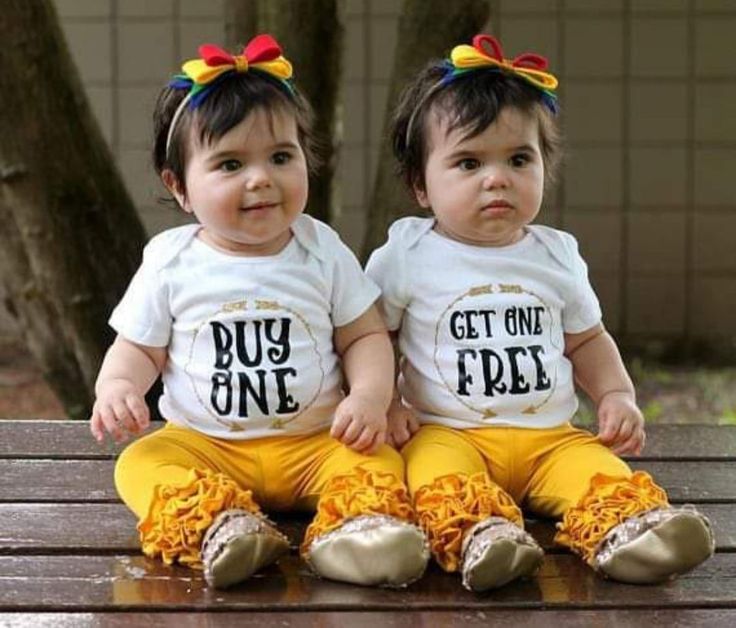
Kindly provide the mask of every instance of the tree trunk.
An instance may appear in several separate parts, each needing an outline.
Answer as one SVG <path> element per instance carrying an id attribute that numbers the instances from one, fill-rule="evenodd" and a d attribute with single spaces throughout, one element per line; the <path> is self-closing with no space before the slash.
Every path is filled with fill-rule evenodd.
<path id="1" fill-rule="evenodd" d="M 401 91 L 411 77 L 431 59 L 446 57 L 453 46 L 463 42 L 468 43 L 476 33 L 481 32 L 489 17 L 490 5 L 489 0 L 456 0 L 449 2 L 442 0 L 405 0 L 399 22 L 399 33 L 388 97 L 382 137 L 386 138 L 393 108 Z M 388 227 L 398 217 L 418 213 L 418 207 L 395 173 L 395 162 L 389 142 L 385 140 L 381 145 L 370 206 L 367 211 L 367 225 L 362 250 L 362 258 L 367 258 L 373 250 L 385 241 Z"/>
<path id="2" fill-rule="evenodd" d="M 324 164 L 318 175 L 311 181 L 307 212 L 319 219 L 331 223 L 337 212 L 333 189 L 334 174 L 341 141 L 337 104 L 340 100 L 340 92 L 342 63 L 344 0 L 227 0 L 226 6 L 228 41 L 234 43 L 246 43 L 257 31 L 271 33 L 283 47 L 287 57 L 293 63 L 295 81 L 315 109 L 315 133 L 321 141 Z M 252 12 L 254 4 L 258 7 L 255 20 Z"/>
<path id="3" fill-rule="evenodd" d="M 146 234 L 114 165 L 110 152 L 92 114 L 59 26 L 51 0 L 5 0 L 0 15 L 0 102 L 0 219 L 4 225 L 0 233 L 0 278 L 6 287 L 10 309 L 17 317 L 28 346 L 71 417 L 87 417 L 93 400 L 94 379 L 112 334 L 106 323 L 109 313 L 120 298 L 139 261 Z"/>

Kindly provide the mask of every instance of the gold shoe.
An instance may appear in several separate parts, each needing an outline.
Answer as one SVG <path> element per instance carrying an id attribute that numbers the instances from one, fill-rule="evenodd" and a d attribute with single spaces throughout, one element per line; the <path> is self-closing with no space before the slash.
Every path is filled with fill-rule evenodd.
<path id="1" fill-rule="evenodd" d="M 244 580 L 263 567 L 272 563 L 289 549 L 288 539 L 275 528 L 264 516 L 237 509 L 220 512 L 207 530 L 201 545 L 201 559 L 204 565 L 204 576 L 209 585 L 216 588 L 225 588 Z"/>
<path id="2" fill-rule="evenodd" d="M 313 571 L 322 577 L 361 585 L 374 585 L 390 587 L 403 587 L 420 578 L 424 573 L 430 554 L 425 534 L 416 526 L 387 515 L 364 515 L 348 520 L 338 528 L 316 538 L 311 544 L 304 558 Z"/>
<path id="3" fill-rule="evenodd" d="M 469 590 L 479 592 L 499 587 L 517 578 L 532 575 L 540 566 L 544 552 L 531 535 L 505 518 L 499 517 L 489 517 L 469 529 L 464 536 L 462 552 L 462 584 Z"/>
<path id="4" fill-rule="evenodd" d="M 662 582 L 693 569 L 712 555 L 715 549 L 715 542 L 708 519 L 691 506 L 658 508 L 630 518 L 613 528 L 602 540 L 593 560 L 593 567 L 608 577 L 623 582 L 641 584 Z"/>

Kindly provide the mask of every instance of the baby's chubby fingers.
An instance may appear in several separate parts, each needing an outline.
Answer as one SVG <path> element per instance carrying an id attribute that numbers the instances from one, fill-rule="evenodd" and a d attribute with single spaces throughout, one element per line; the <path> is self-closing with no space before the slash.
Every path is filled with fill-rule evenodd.
<path id="1" fill-rule="evenodd" d="M 125 402 L 129 412 L 135 422 L 137 427 L 136 431 L 141 432 L 150 426 L 150 412 L 145 402 L 140 396 L 134 395 L 127 395 Z"/>

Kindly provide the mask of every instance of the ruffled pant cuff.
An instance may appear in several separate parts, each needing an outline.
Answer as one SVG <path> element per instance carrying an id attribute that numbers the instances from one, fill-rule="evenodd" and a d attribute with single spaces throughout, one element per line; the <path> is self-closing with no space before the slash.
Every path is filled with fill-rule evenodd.
<path id="1" fill-rule="evenodd" d="M 493 516 L 500 516 L 523 528 L 523 517 L 521 511 L 510 496 L 491 481 L 486 473 L 480 472 L 469 476 L 465 474 L 452 474 L 438 478 L 431 484 L 422 486 L 413 497 L 419 525 L 426 531 L 432 553 L 444 570 L 452 572 L 459 569 L 462 556 L 462 543 L 465 532 L 478 522 Z"/>
<path id="2" fill-rule="evenodd" d="M 577 504 L 566 511 L 561 522 L 557 524 L 558 531 L 555 537 L 555 542 L 568 547 L 575 553 L 581 556 L 588 564 L 592 564 L 600 542 L 611 529 L 629 518 L 658 507 L 669 506 L 665 491 L 654 482 L 650 475 L 638 470 L 630 478 L 609 476 L 604 474 L 597 474 L 592 478 L 588 491 Z"/>
<path id="3" fill-rule="evenodd" d="M 202 569 L 200 554 L 201 542 L 205 532 L 219 512 L 236 508 L 259 514 L 260 509 L 253 499 L 251 491 L 242 489 L 233 480 L 220 473 L 192 468 L 186 481 L 178 485 L 159 485 L 155 488 L 153 501 L 146 516 L 138 524 L 143 553 L 152 558 L 160 555 L 165 564 L 172 564 L 175 560 L 196 569 Z"/>
<path id="4" fill-rule="evenodd" d="M 405 484 L 392 473 L 365 470 L 361 467 L 356 467 L 354 471 L 348 474 L 333 477 L 327 484 L 319 499 L 316 515 L 307 529 L 300 550 L 303 556 L 307 553 L 312 542 L 317 538 L 339 527 L 348 520 L 363 515 L 375 514 L 391 516 L 403 521 L 414 522 L 414 513 Z"/>

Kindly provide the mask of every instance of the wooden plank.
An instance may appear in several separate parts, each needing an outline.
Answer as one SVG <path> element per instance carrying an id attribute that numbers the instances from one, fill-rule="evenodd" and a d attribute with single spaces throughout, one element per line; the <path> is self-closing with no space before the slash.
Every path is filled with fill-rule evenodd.
<path id="1" fill-rule="evenodd" d="M 98 445 L 91 436 L 86 422 L 65 421 L 34 421 L 0 420 L 0 458 L 63 458 L 102 459 L 114 457 L 124 446 L 108 442 L 102 446 Z M 736 426 L 722 426 L 689 424 L 685 425 L 647 425 L 648 441 L 642 460 L 681 459 L 736 460 Z M 153 429 L 161 427 L 157 422 Z"/>
<path id="2" fill-rule="evenodd" d="M 56 502 L 88 501 L 93 502 L 118 502 L 113 480 L 114 460 L 96 460 L 0 459 L 0 477 L 4 478 L 0 490 L 0 502 L 16 501 L 31 502 L 51 501 Z M 700 462 L 678 461 L 637 461 L 632 463 L 632 468 L 646 470 L 666 489 L 672 503 L 726 503 L 736 501 L 736 461 L 708 461 Z"/>
<path id="3" fill-rule="evenodd" d="M 180 567 L 169 567 L 143 557 L 113 556 L 0 557 L 0 571 L 3 575 L 0 590 L 0 608 L 3 612 L 36 610 L 78 612 L 108 609 L 127 610 L 184 610 L 199 611 L 215 605 L 219 611 L 308 611 L 475 610 L 523 608 L 627 609 L 639 608 L 710 606 L 736 608 L 736 554 L 721 554 L 686 576 L 664 585 L 636 587 L 604 580 L 573 556 L 548 556 L 537 576 L 526 581 L 513 583 L 486 595 L 476 595 L 464 590 L 456 574 L 447 574 L 433 566 L 421 580 L 406 589 L 394 590 L 353 586 L 319 579 L 310 573 L 296 557 L 288 556 L 243 584 L 226 591 L 215 591 L 207 588 L 200 573 Z"/>
<path id="4" fill-rule="evenodd" d="M 0 554 L 115 552 L 135 553 L 139 551 L 134 515 L 122 504 L 0 504 Z M 736 504 L 704 504 L 698 507 L 712 521 L 718 551 L 736 552 Z M 289 537 L 293 547 L 299 545 L 309 519 L 305 517 L 285 517 L 277 513 L 278 527 Z M 554 546 L 553 539 L 555 531 L 553 521 L 529 521 L 527 527 L 530 532 L 547 551 L 565 551 Z"/>
<path id="5" fill-rule="evenodd" d="M 267 614 L 228 612 L 160 612 L 156 613 L 134 612 L 54 613 L 0 613 L 0 624 L 6 628 L 127 628 L 144 625 L 148 628 L 233 628 L 262 628 L 266 625 L 284 628 L 309 628 L 346 626 L 352 628 L 406 628 L 410 626 L 451 628 L 501 626 L 523 626 L 527 628 L 547 628 L 551 626 L 613 628 L 640 628 L 645 625 L 650 627 L 687 628 L 694 626 L 736 626 L 736 609 L 695 609 L 679 608 L 650 610 L 550 610 L 496 609 L 441 611 L 415 611 L 400 609 L 390 611 L 362 612 L 347 611 L 331 612 L 271 612 Z"/>

